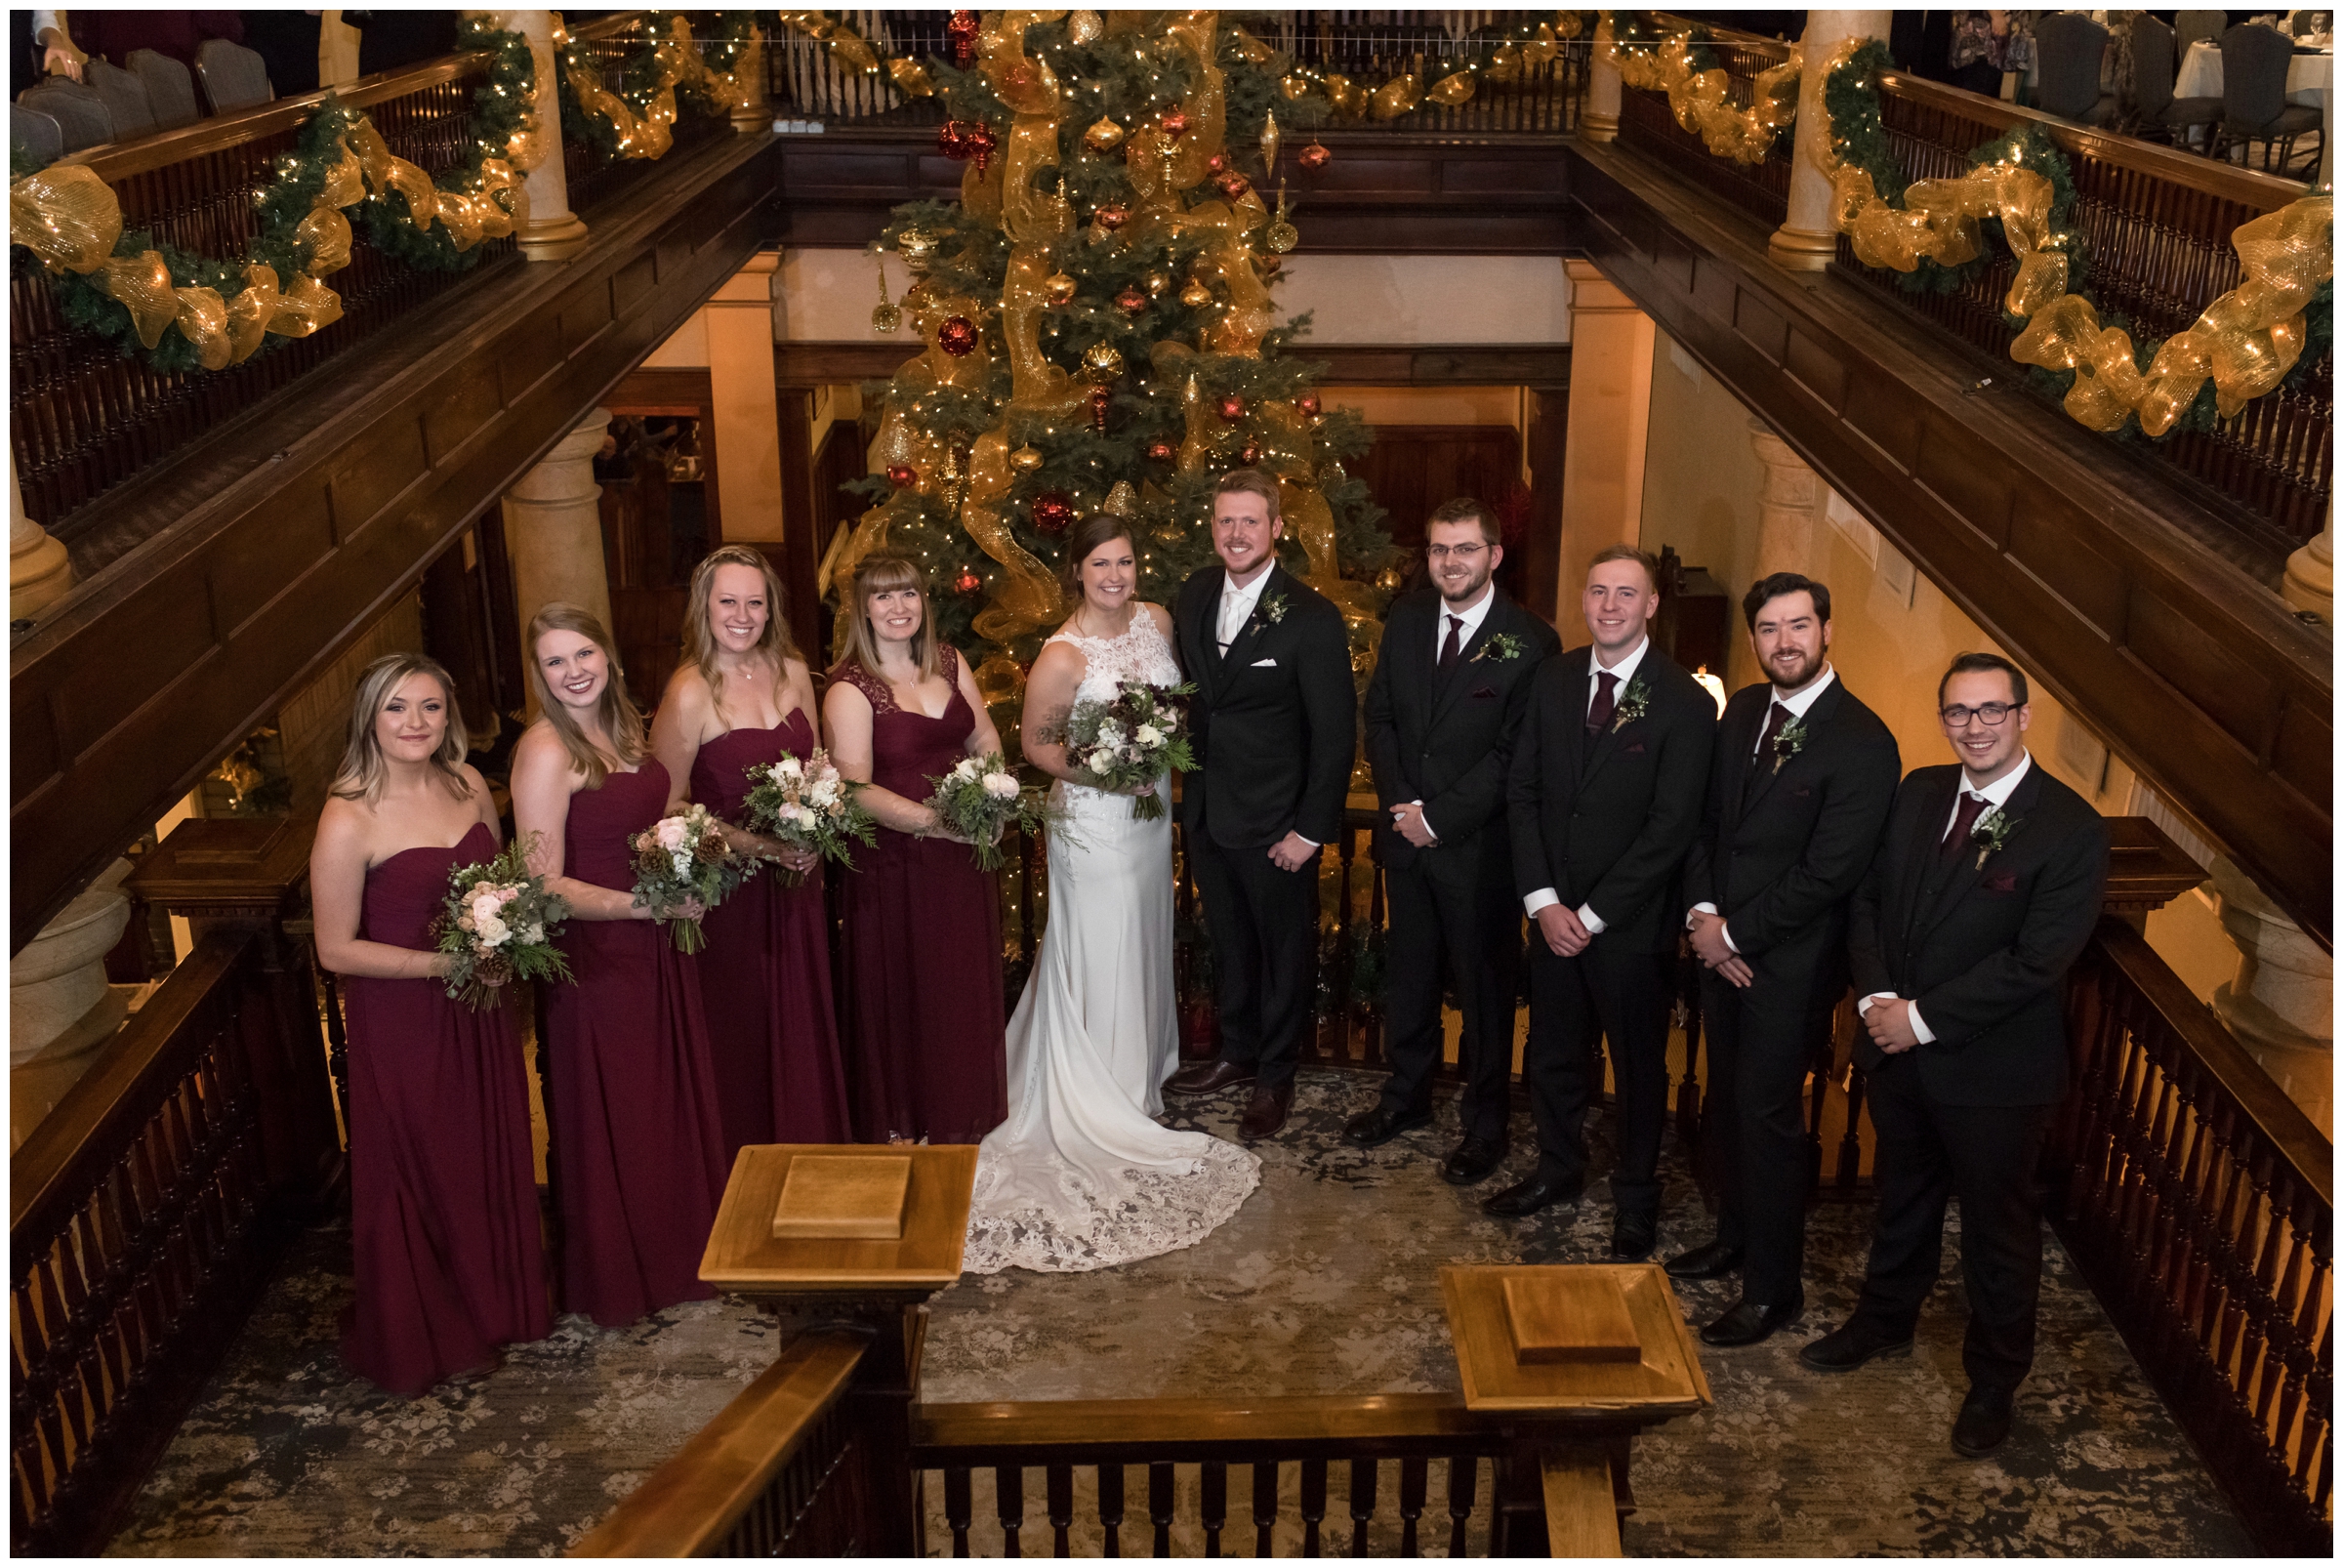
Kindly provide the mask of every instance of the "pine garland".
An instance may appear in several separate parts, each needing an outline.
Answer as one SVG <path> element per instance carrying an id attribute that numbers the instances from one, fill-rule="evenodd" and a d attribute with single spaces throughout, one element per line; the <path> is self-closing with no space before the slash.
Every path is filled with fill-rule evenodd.
<path id="1" fill-rule="evenodd" d="M 556 71 L 560 125 L 564 140 L 584 143 L 603 159 L 623 158 L 616 130 L 606 117 L 587 111 L 577 98 L 569 76 L 572 67 L 591 71 L 598 68 L 584 53 L 583 40 L 572 39 L 559 47 Z M 646 12 L 638 48 L 619 62 L 620 83 L 615 95 L 638 115 L 643 114 L 656 97 L 661 79 L 660 46 L 671 38 L 677 11 Z M 702 55 L 711 69 L 725 74 L 741 62 L 756 36 L 758 13 L 751 11 L 718 12 L 718 30 Z M 729 115 L 730 106 L 710 99 L 696 80 L 677 84 L 678 106 L 704 115 Z"/>
<path id="2" fill-rule="evenodd" d="M 475 92 L 467 133 L 467 149 L 462 162 L 434 177 L 433 185 L 441 190 L 466 190 L 479 180 L 482 162 L 501 153 L 527 119 L 534 94 L 533 56 L 524 35 L 490 27 L 478 17 L 467 17 L 458 32 L 459 51 L 487 50 L 493 54 L 487 82 Z M 444 225 L 415 226 L 404 196 L 394 191 L 369 196 L 357 209 L 367 239 L 375 248 L 400 263 L 423 270 L 461 271 L 477 265 L 481 253 L 477 246 L 459 252 Z"/>

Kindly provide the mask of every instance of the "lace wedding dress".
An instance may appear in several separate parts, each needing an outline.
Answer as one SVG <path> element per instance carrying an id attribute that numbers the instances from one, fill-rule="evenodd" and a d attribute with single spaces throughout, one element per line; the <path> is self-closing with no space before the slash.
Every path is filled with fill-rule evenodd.
<path id="1" fill-rule="evenodd" d="M 1194 1245 L 1231 1216 L 1258 1183 L 1258 1157 L 1210 1135 L 1170 1131 L 1152 1120 L 1162 1110 L 1161 1084 L 1176 1064 L 1172 928 L 1173 903 L 1170 817 L 1136 821 L 1130 798 L 1060 781 L 1051 792 L 1065 818 L 1049 832 L 1048 923 L 1028 984 L 1007 1030 L 1008 1117 L 981 1142 L 964 1267 L 986 1274 L 1013 1266 L 1048 1272 L 1083 1271 L 1115 1265 Z M 1143 608 L 1120 638 L 1098 640 L 1061 633 L 1089 661 L 1075 700 L 1111 700 L 1121 681 L 1176 684 L 1179 669 Z"/>

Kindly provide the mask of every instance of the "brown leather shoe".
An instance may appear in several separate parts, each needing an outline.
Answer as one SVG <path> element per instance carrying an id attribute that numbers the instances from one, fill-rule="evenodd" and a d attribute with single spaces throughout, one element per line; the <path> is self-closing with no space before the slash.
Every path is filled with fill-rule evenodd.
<path id="1" fill-rule="evenodd" d="M 1239 1136 L 1248 1141 L 1269 1137 L 1281 1130 L 1287 1121 L 1294 1096 L 1294 1082 L 1290 1079 L 1284 1084 L 1256 1089 L 1239 1125 Z"/>
<path id="2" fill-rule="evenodd" d="M 1254 1067 L 1215 1060 L 1185 1067 L 1174 1073 L 1165 1084 L 1166 1091 L 1174 1094 L 1197 1095 L 1213 1093 L 1238 1085 L 1255 1083 L 1258 1073 Z"/>

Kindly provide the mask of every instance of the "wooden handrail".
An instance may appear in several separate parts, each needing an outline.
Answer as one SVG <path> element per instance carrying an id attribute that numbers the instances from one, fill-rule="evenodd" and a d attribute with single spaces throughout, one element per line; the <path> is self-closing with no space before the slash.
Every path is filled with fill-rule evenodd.
<path id="1" fill-rule="evenodd" d="M 1253 1399 L 1131 1399 L 925 1404 L 913 1416 L 914 1459 L 923 1466 L 1217 1461 L 1244 1464 L 1265 1459 L 1398 1457 L 1500 1452 L 1507 1442 L 1499 1425 L 1468 1412 L 1459 1393 L 1355 1396 L 1304 1396 Z"/>
<path id="2" fill-rule="evenodd" d="M 772 1365 L 571 1548 L 569 1556 L 679 1557 L 712 1554 L 802 1447 L 820 1418 L 843 1399 L 870 1342 L 867 1335 L 842 1329 L 811 1332 L 791 1342 Z"/>

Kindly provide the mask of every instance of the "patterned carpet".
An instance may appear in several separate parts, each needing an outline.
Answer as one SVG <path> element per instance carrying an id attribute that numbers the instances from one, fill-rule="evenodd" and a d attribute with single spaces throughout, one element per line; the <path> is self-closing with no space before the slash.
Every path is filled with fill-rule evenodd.
<path id="1" fill-rule="evenodd" d="M 175 1441 L 110 1551 L 117 1555 L 551 1554 L 560 1552 L 749 1382 L 776 1351 L 770 1323 L 739 1305 L 695 1302 L 614 1333 L 569 1317 L 547 1341 L 514 1349 L 500 1370 L 402 1403 L 345 1374 L 334 1348 L 336 1319 L 349 1296 L 348 1236 L 330 1229 L 305 1240 Z M 1834 1205 L 1816 1211 L 1809 1231 L 1807 1327 L 1751 1349 L 1706 1353 L 1716 1408 L 1638 1441 L 1626 1550 L 1649 1555 L 2041 1554 L 2240 1556 L 2252 1548 L 2093 1300 L 2054 1245 L 2045 1281 L 2040 1364 L 2019 1397 L 2019 1429 L 2001 1455 L 1963 1462 L 1945 1440 L 1961 1393 L 1959 1287 L 1949 1278 L 1922 1323 L 1917 1354 L 1828 1380 L 1796 1367 L 1795 1349 L 1852 1307 L 1869 1215 Z M 1338 1144 L 1340 1121 L 1372 1101 L 1371 1080 L 1305 1074 L 1292 1124 L 1263 1153 L 1262 1187 L 1230 1223 L 1192 1250 L 1091 1275 L 973 1277 L 934 1300 L 925 1394 L 935 1400 L 1148 1395 L 1226 1386 L 1279 1395 L 1456 1388 L 1436 1281 L 1442 1261 L 1587 1261 L 1602 1256 L 1610 1220 L 1600 1182 L 1586 1203 L 1516 1225 L 1484 1219 L 1466 1194 L 1438 1181 L 1432 1165 L 1454 1137 L 1453 1119 L 1368 1153 Z M 1672 1145 L 1663 1253 L 1706 1239 L 1708 1224 Z M 1731 1300 L 1733 1285 L 1682 1286 L 1687 1312 L 1703 1318 Z M 1237 1107 L 1215 1102 L 1192 1125 L 1228 1133 Z M 998 1552 L 998 1527 L 979 1527 L 976 1550 Z M 1231 1518 L 1248 1518 L 1240 1475 L 1231 1489 Z"/>

